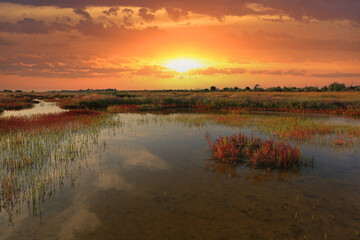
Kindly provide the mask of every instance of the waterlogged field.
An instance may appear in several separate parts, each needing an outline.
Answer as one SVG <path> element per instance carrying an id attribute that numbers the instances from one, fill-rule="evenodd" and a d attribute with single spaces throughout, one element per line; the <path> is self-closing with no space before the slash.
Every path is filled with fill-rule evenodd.
<path id="1" fill-rule="evenodd" d="M 32 109 L 13 112 L 4 112 L 0 119 L 0 169 L 1 173 L 0 218 L 0 239 L 359 239 L 360 223 L 360 154 L 358 150 L 360 142 L 360 119 L 325 115 L 230 113 L 126 113 L 111 114 L 87 110 L 62 111 L 52 103 L 41 103 Z M 36 115 L 24 120 L 22 114 L 38 113 L 40 107 L 47 108 L 50 115 Z"/>

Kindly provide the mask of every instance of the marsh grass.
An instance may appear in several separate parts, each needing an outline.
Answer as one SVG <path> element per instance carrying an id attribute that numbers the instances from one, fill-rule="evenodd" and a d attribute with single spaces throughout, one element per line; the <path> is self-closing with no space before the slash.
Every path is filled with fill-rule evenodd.
<path id="1" fill-rule="evenodd" d="M 122 94 L 105 94 L 79 94 L 62 98 L 58 100 L 59 105 L 63 108 L 71 109 L 76 108 L 97 108 L 108 109 L 113 112 L 136 111 L 158 110 L 186 108 L 201 109 L 214 109 L 226 111 L 242 111 L 240 112 L 263 111 L 290 112 L 301 113 L 333 114 L 351 116 L 360 116 L 360 92 L 322 93 L 315 92 L 289 93 L 276 93 L 264 92 L 260 93 L 254 92 L 133 92 L 132 95 Z"/>
<path id="2" fill-rule="evenodd" d="M 41 209 L 46 197 L 50 197 L 60 190 L 67 180 L 69 179 L 73 187 L 78 176 L 87 165 L 86 159 L 92 155 L 101 152 L 104 147 L 104 145 L 98 141 L 101 130 L 114 128 L 120 125 L 119 121 L 106 114 L 90 111 L 81 110 L 64 113 L 39 115 L 31 117 L 12 117 L 1 119 L 0 152 L 0 211 L 4 211 L 8 212 L 10 221 L 13 212 L 20 213 L 22 204 L 26 204 L 30 215 L 34 215 L 41 214 Z"/>
<path id="3" fill-rule="evenodd" d="M 328 122 L 324 119 L 307 116 L 290 115 L 284 116 L 273 114 L 236 114 L 238 113 L 222 114 L 175 114 L 162 118 L 168 122 L 175 122 L 186 126 L 200 128 L 205 128 L 212 125 L 222 125 L 237 128 L 245 128 L 256 132 L 269 138 L 275 138 L 280 141 L 287 142 L 291 141 L 301 145 L 303 144 L 314 145 L 326 148 L 327 147 L 340 150 L 345 149 L 353 151 L 357 151 L 360 141 L 360 125 L 348 123 L 336 123 Z"/>
<path id="4" fill-rule="evenodd" d="M 2 112 L 4 110 L 19 110 L 27 108 L 31 108 L 33 106 L 32 99 L 32 98 L 24 96 L 19 95 L 1 94 L 0 95 L 0 112 Z"/>

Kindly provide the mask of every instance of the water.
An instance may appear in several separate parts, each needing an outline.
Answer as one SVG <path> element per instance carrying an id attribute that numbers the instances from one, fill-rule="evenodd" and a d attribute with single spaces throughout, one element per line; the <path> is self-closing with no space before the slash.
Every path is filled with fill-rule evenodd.
<path id="1" fill-rule="evenodd" d="M 57 113 L 65 111 L 57 106 L 56 103 L 52 102 L 45 102 L 40 100 L 38 104 L 34 104 L 34 107 L 33 107 L 29 109 L 17 110 L 18 111 L 10 110 L 6 110 L 2 113 L 0 113 L 0 117 L 6 117 L 17 116 L 21 117 L 22 116 L 26 116 L 38 114 L 55 113 Z"/>
<path id="2" fill-rule="evenodd" d="M 20 214 L 14 213 L 9 222 L 9 213 L 3 209 L 0 215 L 0 239 L 359 239 L 360 225 L 360 153 L 348 151 L 339 152 L 335 149 L 324 149 L 309 145 L 301 149 L 307 154 L 315 155 L 316 168 L 299 172 L 275 172 L 266 173 L 243 167 L 232 169 L 226 165 L 209 162 L 208 144 L 205 139 L 205 133 L 210 132 L 214 138 L 221 135 L 229 135 L 244 129 L 239 129 L 216 125 L 209 125 L 202 127 L 191 127 L 168 120 L 169 116 L 155 116 L 151 114 L 118 114 L 124 126 L 116 130 L 102 130 L 98 140 L 107 144 L 103 151 L 87 158 L 87 167 L 82 170 L 75 182 L 65 177 L 64 184 L 53 196 L 47 197 L 36 215 L 29 215 L 26 206 L 22 206 Z"/>

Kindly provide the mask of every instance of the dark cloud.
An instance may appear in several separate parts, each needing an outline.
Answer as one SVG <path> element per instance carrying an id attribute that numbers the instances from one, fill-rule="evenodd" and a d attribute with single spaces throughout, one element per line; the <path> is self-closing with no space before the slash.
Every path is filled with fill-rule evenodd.
<path id="1" fill-rule="evenodd" d="M 147 22 L 150 22 L 154 20 L 155 19 L 155 15 L 149 13 L 149 9 L 145 8 L 141 8 L 140 10 L 139 8 L 138 15 L 141 17 Z"/>
<path id="2" fill-rule="evenodd" d="M 73 8 L 84 8 L 94 6 L 106 6 L 110 7 L 125 6 L 129 6 L 156 9 L 166 8 L 171 9 L 180 9 L 184 13 L 188 11 L 204 14 L 220 18 L 227 15 L 240 16 L 251 14 L 257 15 L 270 14 L 274 14 L 287 15 L 301 21 L 306 20 L 305 17 L 321 20 L 339 20 L 348 19 L 360 23 L 360 16 L 359 12 L 360 6 L 360 1 L 356 0 L 318 0 L 314 1 L 306 0 L 291 1 L 287 0 L 202 0 L 195 1 L 191 0 L 154 0 L 150 1 L 136 0 L 79 0 L 75 1 L 71 0 L 39 0 L 35 1 L 31 0 L 0 0 L 0 2 L 6 2 L 38 6 L 53 6 Z M 252 9 L 248 4 L 257 4 L 266 8 Z"/>
<path id="3" fill-rule="evenodd" d="M 189 14 L 189 12 L 185 10 L 181 9 L 173 8 L 165 8 L 166 11 L 168 15 L 172 20 L 177 21 L 183 16 L 188 16 Z"/>
<path id="4" fill-rule="evenodd" d="M 0 31 L 5 32 L 16 33 L 37 34 L 49 34 L 51 30 L 49 27 L 45 22 L 36 20 L 31 18 L 25 18 L 22 20 L 20 20 L 15 23 L 5 22 L 0 22 Z"/>
<path id="5" fill-rule="evenodd" d="M 119 7 L 112 7 L 107 10 L 105 10 L 102 12 L 106 15 L 111 16 L 109 15 L 117 16 L 119 9 Z"/>
<path id="6" fill-rule="evenodd" d="M 4 75 L 33 76 L 32 77 L 61 78 L 78 78 L 85 77 L 83 78 L 100 77 L 110 77 L 123 72 L 130 71 L 126 68 L 100 67 L 98 65 L 89 63 L 92 60 L 75 56 L 60 56 L 58 55 L 54 56 L 44 55 L 42 56 L 21 56 L 4 58 L 0 58 L 0 73 Z"/>
<path id="7" fill-rule="evenodd" d="M 77 8 L 79 9 L 75 9 L 73 10 L 74 12 L 75 13 L 83 17 L 88 20 L 91 20 L 92 18 L 90 14 L 86 11 L 84 10 L 86 9 Z"/>
<path id="8" fill-rule="evenodd" d="M 157 27 L 149 27 L 145 29 L 141 30 L 137 29 L 129 29 L 122 25 L 118 25 L 114 24 L 108 25 L 98 22 L 95 22 L 91 20 L 80 20 L 78 24 L 76 24 L 75 29 L 82 34 L 88 36 L 92 36 L 100 38 L 109 38 L 120 39 L 124 41 L 134 39 L 141 39 L 149 34 L 162 33 Z"/>
<path id="9" fill-rule="evenodd" d="M 330 73 L 318 74 L 313 74 L 309 75 L 309 77 L 326 78 L 360 78 L 360 73 L 347 73 L 338 72 L 334 73 Z"/>
<path id="10" fill-rule="evenodd" d="M 232 37 L 234 42 L 238 43 L 239 47 L 245 46 L 249 49 L 268 50 L 272 51 L 276 49 L 296 50 L 303 51 L 330 51 L 334 52 L 338 51 L 351 52 L 360 52 L 360 41 L 358 40 L 353 41 L 349 40 L 339 39 L 323 39 L 301 38 L 285 33 L 277 32 L 258 31 L 250 33 L 248 32 L 244 32 L 238 36 L 234 34 L 229 37 Z"/>
<path id="11" fill-rule="evenodd" d="M 31 18 L 25 18 L 22 20 L 20 20 L 15 23 L 5 22 L 0 22 L 0 32 L 18 33 L 31 34 L 48 34 L 52 32 L 59 31 L 67 31 L 72 28 L 68 25 L 60 22 L 55 22 L 48 24 L 44 23 L 46 22 L 36 20 Z"/>
<path id="12" fill-rule="evenodd" d="M 124 25 L 129 27 L 134 25 L 134 21 L 133 20 L 132 15 L 134 12 L 133 10 L 125 8 L 125 9 L 122 10 L 123 16 L 123 21 Z"/>

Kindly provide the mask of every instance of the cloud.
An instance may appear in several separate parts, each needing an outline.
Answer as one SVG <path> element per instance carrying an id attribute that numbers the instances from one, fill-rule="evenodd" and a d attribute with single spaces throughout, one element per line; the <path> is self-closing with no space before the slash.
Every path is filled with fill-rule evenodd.
<path id="1" fill-rule="evenodd" d="M 130 6 L 143 8 L 158 9 L 166 8 L 171 9 L 179 9 L 180 13 L 190 12 L 204 14 L 215 17 L 220 19 L 225 16 L 264 15 L 286 15 L 299 21 L 306 21 L 309 19 L 326 20 L 349 20 L 360 23 L 360 16 L 359 12 L 360 6 L 360 1 L 356 0 L 335 0 L 331 1 L 327 0 L 305 1 L 273 0 L 229 0 L 225 1 L 213 0 L 202 0 L 198 1 L 188 0 L 155 0 L 151 1 L 133 0 L 80 0 L 76 1 L 70 0 L 39 0 L 35 1 L 31 0 L 0 0 L 0 2 L 6 2 L 37 6 L 55 6 L 65 8 L 83 8 L 95 6 L 105 6 L 109 7 Z"/>
<path id="2" fill-rule="evenodd" d="M 123 15 L 124 13 L 123 20 L 124 25 L 130 27 L 128 26 L 133 26 L 134 24 L 134 20 L 133 22 L 132 14 L 135 12 L 131 9 L 128 9 L 126 8 L 122 10 Z"/>
<path id="3" fill-rule="evenodd" d="M 75 29 L 82 34 L 86 36 L 92 36 L 100 38 L 105 38 L 120 39 L 123 41 L 127 40 L 142 39 L 148 35 L 155 36 L 155 34 L 163 32 L 156 27 L 148 27 L 144 29 L 131 29 L 127 28 L 123 25 L 111 24 L 106 25 L 100 22 L 95 22 L 92 20 L 81 20 L 76 24 Z M 132 22 L 128 22 L 129 25 Z"/>
<path id="4" fill-rule="evenodd" d="M 154 76 L 160 78 L 169 78 L 174 77 L 175 73 L 172 71 L 168 71 L 168 69 L 164 67 L 154 65 L 156 66 L 144 66 L 139 69 L 133 71 L 132 74 L 142 76 Z"/>
<path id="5" fill-rule="evenodd" d="M 0 31 L 5 32 L 16 33 L 37 34 L 49 34 L 51 30 L 49 26 L 45 22 L 36 20 L 31 18 L 25 18 L 22 20 L 20 20 L 15 23 L 5 22 L 0 22 Z"/>
<path id="6" fill-rule="evenodd" d="M 0 37 L 0 46 L 11 46 L 18 45 L 16 43 L 10 42 L 5 40 L 4 38 Z"/>
<path id="7" fill-rule="evenodd" d="M 249 70 L 241 68 L 218 68 L 208 67 L 210 68 L 202 69 L 197 69 L 189 71 L 189 74 L 194 75 L 217 75 L 215 74 L 224 75 L 232 75 L 249 73 L 253 75 L 284 75 L 301 76 L 305 76 L 307 71 L 303 70 L 263 70 L 265 69 L 253 70 L 249 71 Z"/>
<path id="8" fill-rule="evenodd" d="M 211 67 L 204 69 L 200 69 L 190 70 L 189 73 L 191 75 L 214 75 L 219 74 L 226 75 L 239 74 L 243 74 L 247 72 L 245 69 L 241 68 L 216 68 Z"/>
<path id="9" fill-rule="evenodd" d="M 90 59 L 78 57 L 73 55 L 71 56 L 47 55 L 30 55 L 28 56 L 6 57 L 0 58 L 0 73 L 4 75 L 12 75 L 36 77 L 57 78 L 80 78 L 84 77 L 88 78 L 95 77 L 110 77 L 130 70 L 126 68 L 98 66 L 96 63 L 97 59 Z"/>
<path id="10" fill-rule="evenodd" d="M 91 15 L 86 11 L 84 10 L 86 9 L 82 9 L 78 8 L 79 9 L 75 9 L 73 10 L 74 12 L 75 13 L 85 18 L 85 19 L 90 20 L 92 19 Z"/>
<path id="11" fill-rule="evenodd" d="M 189 14 L 190 13 L 186 10 L 175 8 L 165 8 L 166 11 L 168 15 L 172 20 L 177 21 L 183 16 L 188 16 Z"/>
<path id="12" fill-rule="evenodd" d="M 278 70 L 253 70 L 249 72 L 251 73 L 249 74 L 256 75 L 285 75 L 300 76 L 304 76 L 306 75 L 306 71 L 304 70 L 290 70 L 286 71 Z"/>
<path id="13" fill-rule="evenodd" d="M 326 78 L 360 78 L 360 73 L 347 73 L 338 72 L 334 73 L 329 73 L 317 74 L 313 74 L 309 75 L 309 77 Z"/>
<path id="14" fill-rule="evenodd" d="M 0 22 L 0 32 L 16 33 L 31 34 L 48 34 L 57 31 L 68 31 L 72 28 L 71 27 L 70 25 L 59 22 L 53 22 L 49 24 L 47 24 L 43 21 L 39 21 L 32 18 L 25 18 L 21 20 L 20 20 L 15 23 L 5 22 Z"/>
<path id="15" fill-rule="evenodd" d="M 146 8 L 141 8 L 140 10 L 139 8 L 138 15 L 141 17 L 147 22 L 150 22 L 154 20 L 155 19 L 155 15 L 149 13 L 149 10 Z"/>
<path id="16" fill-rule="evenodd" d="M 119 7 L 112 7 L 107 10 L 104 10 L 103 13 L 108 16 L 113 15 L 113 16 L 117 16 L 118 10 L 119 12 Z"/>
<path id="17" fill-rule="evenodd" d="M 249 49 L 260 50 L 264 50 L 264 49 L 273 51 L 277 49 L 296 50 L 304 52 L 305 51 L 331 51 L 360 52 L 360 40 L 329 39 L 305 38 L 298 37 L 282 32 L 273 32 L 263 31 L 249 32 L 243 31 L 240 35 L 235 34 L 231 35 L 232 40 L 237 46 L 241 48 L 245 45 Z"/>

